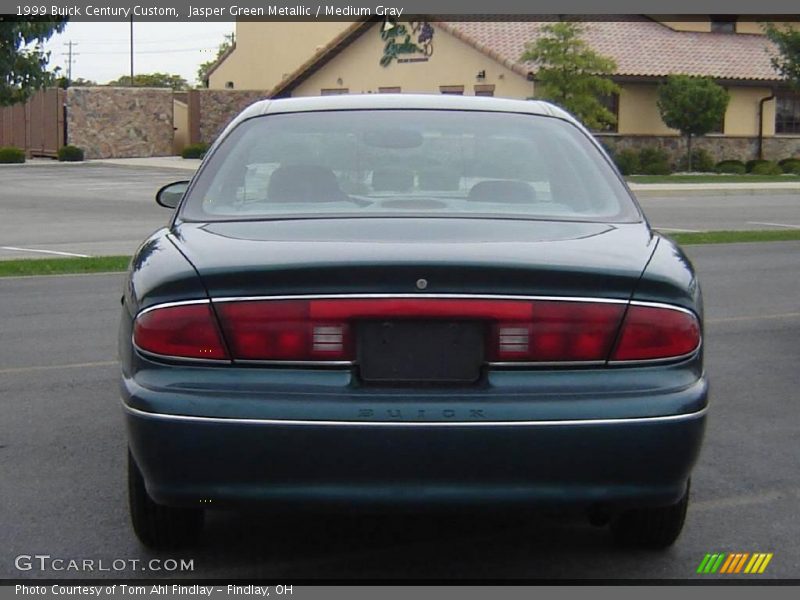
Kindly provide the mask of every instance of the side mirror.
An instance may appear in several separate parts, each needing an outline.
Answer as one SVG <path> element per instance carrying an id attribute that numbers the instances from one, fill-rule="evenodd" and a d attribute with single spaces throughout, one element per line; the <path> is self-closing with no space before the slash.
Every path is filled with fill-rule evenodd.
<path id="1" fill-rule="evenodd" d="M 156 202 L 160 205 L 167 208 L 174 209 L 178 206 L 189 185 L 189 181 L 180 181 L 178 182 L 171 183 L 160 188 L 156 194 Z"/>

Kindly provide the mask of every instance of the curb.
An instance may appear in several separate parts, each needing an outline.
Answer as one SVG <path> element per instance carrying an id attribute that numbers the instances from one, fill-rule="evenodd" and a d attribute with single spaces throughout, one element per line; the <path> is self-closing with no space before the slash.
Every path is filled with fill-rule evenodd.
<path id="1" fill-rule="evenodd" d="M 745 196 L 795 195 L 800 195 L 800 185 L 796 188 L 720 188 L 690 189 L 672 188 L 664 189 L 630 188 L 637 198 L 696 197 Z"/>

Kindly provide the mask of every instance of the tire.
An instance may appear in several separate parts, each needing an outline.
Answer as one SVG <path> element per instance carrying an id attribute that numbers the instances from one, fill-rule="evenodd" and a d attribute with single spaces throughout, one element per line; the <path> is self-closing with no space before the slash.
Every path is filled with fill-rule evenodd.
<path id="1" fill-rule="evenodd" d="M 147 492 L 142 474 L 129 450 L 128 452 L 128 492 L 130 516 L 134 532 L 142 544 L 156 550 L 167 550 L 183 548 L 197 541 L 202 530 L 204 519 L 204 511 L 200 509 L 163 506 L 154 502 Z"/>
<path id="2" fill-rule="evenodd" d="M 675 504 L 666 506 L 633 509 L 622 512 L 612 521 L 611 526 L 612 533 L 616 542 L 623 546 L 656 549 L 663 549 L 672 545 L 678 538 L 683 528 L 688 507 L 690 482 L 687 482 L 686 490 L 682 498 Z"/>

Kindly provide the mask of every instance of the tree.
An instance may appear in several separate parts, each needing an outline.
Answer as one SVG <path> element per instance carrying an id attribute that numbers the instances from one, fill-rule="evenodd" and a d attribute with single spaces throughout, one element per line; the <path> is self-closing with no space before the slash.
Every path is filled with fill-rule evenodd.
<path id="1" fill-rule="evenodd" d="M 796 89 L 800 89 L 800 31 L 793 28 L 786 24 L 780 27 L 772 23 L 765 25 L 765 31 L 768 37 L 777 47 L 779 55 L 771 57 L 772 65 L 779 74 L 788 81 L 789 85 Z"/>
<path id="2" fill-rule="evenodd" d="M 614 61 L 595 52 L 580 38 L 585 29 L 577 22 L 569 21 L 549 24 L 542 27 L 543 35 L 527 46 L 521 60 L 534 62 L 538 67 L 535 77 L 537 96 L 556 103 L 572 113 L 591 128 L 598 129 L 616 122 L 616 117 L 602 104 L 601 97 L 619 93 L 619 87 L 604 75 L 612 74 L 617 67 Z"/>
<path id="3" fill-rule="evenodd" d="M 98 86 L 97 81 L 85 79 L 80 77 L 73 79 L 70 83 L 70 87 L 94 87 Z"/>
<path id="4" fill-rule="evenodd" d="M 148 74 L 134 74 L 132 87 L 172 88 L 175 91 L 188 89 L 188 83 L 182 76 L 157 72 Z M 115 80 L 109 82 L 108 86 L 131 86 L 131 79 L 129 75 L 124 75 Z"/>
<path id="5" fill-rule="evenodd" d="M 62 76 L 57 78 L 56 82 L 55 82 L 57 86 L 63 89 L 67 89 L 69 87 L 92 87 L 99 86 L 97 82 L 92 80 L 88 80 L 81 77 L 76 78 L 70 81 L 68 81 L 66 77 Z"/>
<path id="6" fill-rule="evenodd" d="M 197 79 L 202 87 L 208 87 L 208 74 L 211 69 L 225 53 L 229 51 L 235 44 L 235 33 L 229 33 L 224 36 L 224 41 L 219 45 L 215 58 L 205 62 L 200 65 L 197 72 Z"/>
<path id="7" fill-rule="evenodd" d="M 687 164 L 690 172 L 692 168 L 692 136 L 701 136 L 711 131 L 723 120 L 729 100 L 729 93 L 710 78 L 694 77 L 686 75 L 671 75 L 659 86 L 657 104 L 663 121 L 668 127 L 679 130 L 687 142 Z"/>
<path id="8" fill-rule="evenodd" d="M 49 52 L 44 51 L 42 46 L 54 33 L 63 31 L 67 19 L 54 19 L 26 18 L 7 21 L 0 17 L 0 105 L 9 105 L 25 101 L 37 90 L 51 84 L 54 79 L 54 73 L 48 71 Z"/>

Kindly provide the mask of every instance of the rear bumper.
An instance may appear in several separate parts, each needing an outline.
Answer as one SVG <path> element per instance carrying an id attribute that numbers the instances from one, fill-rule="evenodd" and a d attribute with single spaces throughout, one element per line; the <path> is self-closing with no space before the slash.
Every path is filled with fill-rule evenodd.
<path id="1" fill-rule="evenodd" d="M 700 449 L 705 423 L 705 381 L 683 393 L 696 396 L 686 403 L 703 408 L 687 413 L 662 416 L 494 422 L 422 422 L 293 420 L 190 416 L 148 412 L 124 403 L 130 446 L 152 497 L 161 504 L 214 507 L 266 502 L 289 505 L 361 506 L 510 504 L 576 506 L 603 504 L 622 506 L 670 504 L 680 498 Z"/>

